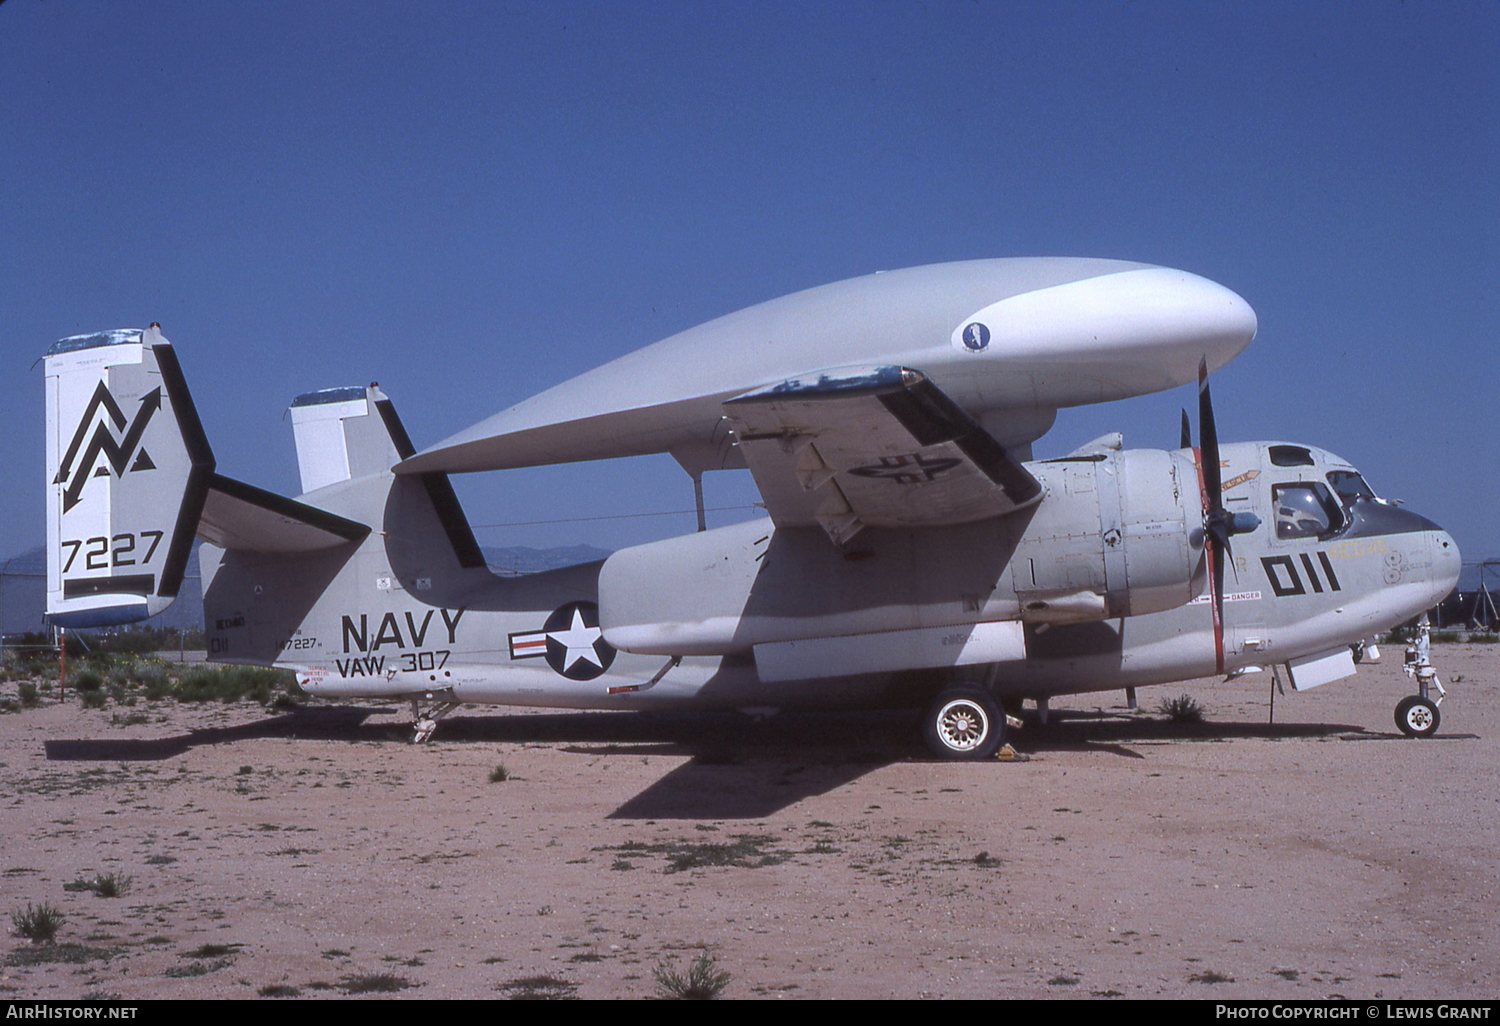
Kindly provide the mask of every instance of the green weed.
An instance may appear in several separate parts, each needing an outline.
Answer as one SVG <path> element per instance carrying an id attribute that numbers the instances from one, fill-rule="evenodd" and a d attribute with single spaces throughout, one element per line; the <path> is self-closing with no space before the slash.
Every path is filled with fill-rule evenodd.
<path id="1" fill-rule="evenodd" d="M 90 693 L 102 691 L 104 679 L 99 672 L 91 668 L 85 667 L 70 675 L 69 684 L 82 693 Z"/>
<path id="2" fill-rule="evenodd" d="M 163 973 L 167 978 L 189 978 L 201 976 L 226 968 L 231 965 L 233 960 L 229 958 L 222 958 L 212 961 L 199 961 L 169 968 Z"/>
<path id="3" fill-rule="evenodd" d="M 1171 722 L 1181 724 L 1201 723 L 1205 716 L 1202 706 L 1191 695 L 1183 694 L 1174 698 L 1161 700 L 1157 710 Z"/>
<path id="4" fill-rule="evenodd" d="M 133 877 L 114 873 L 108 874 L 97 874 L 90 879 L 78 878 L 64 885 L 64 890 L 72 892 L 91 891 L 101 897 L 112 898 L 121 896 L 129 890 Z"/>
<path id="5" fill-rule="evenodd" d="M 260 667 L 232 665 L 226 666 L 197 665 L 189 668 L 179 677 L 171 695 L 180 701 L 191 702 L 218 701 L 227 704 L 248 698 L 264 706 L 269 705 L 278 693 L 301 692 L 290 672 Z"/>
<path id="6" fill-rule="evenodd" d="M 29 940 L 34 944 L 51 944 L 55 939 L 56 933 L 66 918 L 58 908 L 46 903 L 34 907 L 29 902 L 25 910 L 16 910 L 11 913 L 11 921 L 16 934 Z"/>
<path id="7" fill-rule="evenodd" d="M 28 966 L 53 963 L 67 963 L 78 964 L 99 960 L 108 960 L 124 950 L 118 947 L 93 947 L 72 943 L 47 944 L 22 948 L 12 952 L 5 962 L 13 966 Z"/>
<path id="8" fill-rule="evenodd" d="M 617 861 L 625 861 L 625 855 L 657 854 L 666 856 L 668 863 L 665 872 L 669 874 L 696 868 L 723 866 L 746 868 L 760 868 L 786 862 L 792 857 L 791 853 L 765 850 L 779 841 L 775 836 L 741 834 L 726 842 L 701 842 L 677 841 L 661 842 L 649 845 L 639 842 L 627 842 L 618 846 L 606 846 L 595 850 L 621 852 Z"/>
<path id="9" fill-rule="evenodd" d="M 198 959 L 211 958 L 217 958 L 234 955 L 242 945 L 238 943 L 228 944 L 204 944 L 193 950 L 186 953 L 186 957 Z"/>
<path id="10" fill-rule="evenodd" d="M 703 951 L 690 965 L 686 974 L 680 974 L 671 966 L 664 962 L 658 965 L 652 972 L 659 992 L 665 998 L 679 1000 L 710 1000 L 718 997 L 732 980 L 731 974 L 716 967 L 715 961 L 708 951 Z"/>
<path id="11" fill-rule="evenodd" d="M 578 985 L 566 980 L 546 975 L 540 975 L 515 979 L 496 987 L 513 1000 L 561 1000 L 572 999 Z"/>
<path id="12" fill-rule="evenodd" d="M 386 973 L 355 976 L 346 976 L 340 982 L 340 989 L 350 995 L 368 993 L 392 993 L 418 986 L 406 978 Z"/>

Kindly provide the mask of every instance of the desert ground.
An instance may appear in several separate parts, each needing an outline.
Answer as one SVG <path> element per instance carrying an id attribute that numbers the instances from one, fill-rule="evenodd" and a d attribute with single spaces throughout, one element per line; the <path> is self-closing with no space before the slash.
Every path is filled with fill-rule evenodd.
<path id="1" fill-rule="evenodd" d="M 730 998 L 1493 998 L 1500 993 L 1500 702 L 1500 646 L 1447 644 L 1433 650 L 1449 695 L 1436 739 L 1406 740 L 1392 724 L 1394 702 L 1410 691 L 1397 646 L 1354 679 L 1278 696 L 1268 724 L 1269 675 L 1142 689 L 1136 714 L 1117 691 L 1056 702 L 1048 726 L 1030 722 L 1012 738 L 1024 760 L 958 764 L 927 761 L 910 714 L 784 714 L 759 723 L 737 716 L 461 710 L 424 747 L 407 744 L 406 708 L 326 704 L 286 713 L 249 703 L 82 709 L 72 700 L 0 716 L 0 913 L 50 903 L 65 916 L 53 946 L 5 938 L 0 995 L 11 998 L 341 997 L 350 992 L 423 998 L 660 996 L 659 968 L 683 972 L 706 951 Z M 1157 703 L 1186 692 L 1207 711 L 1203 725 L 1168 723 Z M 114 898 L 81 887 L 103 876 L 124 885 Z"/>

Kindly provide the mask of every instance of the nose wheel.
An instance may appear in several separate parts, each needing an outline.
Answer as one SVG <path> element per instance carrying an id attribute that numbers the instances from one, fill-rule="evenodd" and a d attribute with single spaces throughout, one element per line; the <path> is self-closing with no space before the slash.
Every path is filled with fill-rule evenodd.
<path id="1" fill-rule="evenodd" d="M 1437 703 L 1419 695 L 1412 695 L 1402 700 L 1396 707 L 1395 720 L 1398 729 L 1409 737 L 1423 738 L 1432 736 L 1437 732 L 1441 718 Z"/>
<path id="2" fill-rule="evenodd" d="M 1399 730 L 1408 737 L 1425 738 L 1436 734 L 1441 720 L 1439 706 L 1446 693 L 1430 660 L 1430 624 L 1425 613 L 1418 622 L 1416 639 L 1405 651 L 1404 672 L 1417 681 L 1418 694 L 1406 697 L 1398 703 L 1395 712 L 1395 723 Z M 1431 697 L 1435 690 L 1437 698 Z"/>

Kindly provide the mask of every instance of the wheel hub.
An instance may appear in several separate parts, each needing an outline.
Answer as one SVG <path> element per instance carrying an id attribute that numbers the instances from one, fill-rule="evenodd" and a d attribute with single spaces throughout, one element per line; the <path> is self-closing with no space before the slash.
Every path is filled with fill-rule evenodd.
<path id="1" fill-rule="evenodd" d="M 982 711 L 970 703 L 962 701 L 951 703 L 943 709 L 938 718 L 939 733 L 944 743 L 956 751 L 969 751 L 979 746 L 988 734 L 988 725 Z"/>

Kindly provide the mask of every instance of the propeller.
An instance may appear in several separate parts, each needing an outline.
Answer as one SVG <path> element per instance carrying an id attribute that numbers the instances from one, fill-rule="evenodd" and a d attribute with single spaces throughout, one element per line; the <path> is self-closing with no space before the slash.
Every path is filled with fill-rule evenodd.
<path id="1" fill-rule="evenodd" d="M 1193 448 L 1187 412 L 1182 411 L 1181 434 L 1184 448 L 1192 448 L 1199 470 L 1205 552 L 1209 565 L 1209 585 L 1213 598 L 1212 604 L 1215 641 L 1216 672 L 1224 673 L 1223 618 L 1224 594 L 1224 568 L 1227 555 L 1232 558 L 1230 537 L 1253 531 L 1261 524 L 1257 515 L 1247 512 L 1232 513 L 1223 506 L 1221 463 L 1217 433 L 1207 375 L 1206 357 L 1199 364 L 1199 415 L 1200 447 Z"/>

